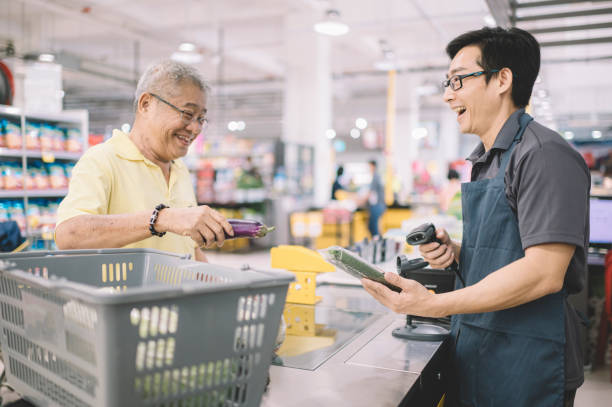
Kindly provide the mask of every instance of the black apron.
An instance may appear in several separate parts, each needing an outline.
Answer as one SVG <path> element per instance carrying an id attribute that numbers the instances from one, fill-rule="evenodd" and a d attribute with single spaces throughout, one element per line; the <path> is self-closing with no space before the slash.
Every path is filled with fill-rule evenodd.
<path id="1" fill-rule="evenodd" d="M 451 405 L 482 407 L 542 407 L 563 405 L 565 380 L 564 363 L 565 330 L 564 321 L 565 289 L 559 292 L 513 308 L 494 312 L 457 315 L 452 318 L 452 334 L 455 344 L 454 359 L 456 394 L 449 393 Z M 475 284 L 490 274 L 524 256 L 517 219 L 507 201 L 504 182 L 505 171 L 511 154 L 532 118 L 527 113 L 520 117 L 520 129 L 508 150 L 502 154 L 501 164 L 498 174 L 493 178 L 462 184 L 463 236 L 460 258 L 460 270 L 468 286 Z"/>

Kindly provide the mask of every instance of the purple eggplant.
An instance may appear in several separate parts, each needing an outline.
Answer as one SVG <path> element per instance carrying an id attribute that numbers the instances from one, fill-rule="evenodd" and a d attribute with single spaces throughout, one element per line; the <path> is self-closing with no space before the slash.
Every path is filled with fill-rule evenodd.
<path id="1" fill-rule="evenodd" d="M 251 220 L 239 219 L 228 219 L 228 221 L 232 227 L 234 232 L 234 236 L 230 236 L 225 232 L 225 239 L 246 238 L 258 238 L 266 236 L 267 234 L 275 229 L 275 227 L 268 227 L 260 222 Z"/>

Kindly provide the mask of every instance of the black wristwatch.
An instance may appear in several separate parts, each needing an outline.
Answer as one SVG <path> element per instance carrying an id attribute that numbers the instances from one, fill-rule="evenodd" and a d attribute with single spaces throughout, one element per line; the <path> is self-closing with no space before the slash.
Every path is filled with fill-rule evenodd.
<path id="1" fill-rule="evenodd" d="M 166 233 L 167 232 L 163 232 L 161 233 L 156 231 L 154 226 L 157 220 L 160 211 L 165 208 L 168 208 L 168 206 L 164 204 L 160 204 L 155 207 L 150 219 L 149 224 L 149 229 L 152 235 L 154 236 L 163 237 Z"/>

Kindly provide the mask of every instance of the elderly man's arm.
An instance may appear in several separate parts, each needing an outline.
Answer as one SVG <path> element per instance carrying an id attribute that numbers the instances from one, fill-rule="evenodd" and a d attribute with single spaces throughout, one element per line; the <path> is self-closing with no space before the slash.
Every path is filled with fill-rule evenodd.
<path id="1" fill-rule="evenodd" d="M 115 248 L 146 239 L 151 236 L 149 229 L 149 222 L 153 207 L 150 212 L 141 212 L 133 214 L 105 215 L 81 215 L 68 219 L 56 227 L 55 234 L 56 243 L 59 249 Z M 222 214 L 204 205 L 199 207 L 181 208 L 165 208 L 160 211 L 155 226 L 156 231 L 173 233 L 183 236 L 189 236 L 200 247 L 209 247 L 216 243 L 220 247 L 225 239 L 225 232 L 232 237 L 233 229 Z"/>
<path id="2" fill-rule="evenodd" d="M 77 249 L 106 248 L 118 248 L 148 238 L 151 234 L 148 228 L 148 223 L 151 213 L 142 212 L 134 214 L 102 215 L 81 215 L 68 219 L 56 227 L 55 234 L 55 240 L 58 248 L 62 250 Z"/>
<path id="3" fill-rule="evenodd" d="M 576 247 L 569 244 L 554 243 L 533 246 L 525 250 L 525 256 L 492 273 L 474 285 L 447 293 L 433 294 L 420 284 L 413 280 L 404 279 L 393 273 L 385 273 L 385 280 L 403 289 L 401 293 L 395 293 L 379 283 L 363 279 L 362 284 L 369 293 L 385 306 L 398 313 L 429 317 L 438 317 L 456 314 L 488 312 L 511 308 L 559 291 L 563 286 L 565 274 Z"/>

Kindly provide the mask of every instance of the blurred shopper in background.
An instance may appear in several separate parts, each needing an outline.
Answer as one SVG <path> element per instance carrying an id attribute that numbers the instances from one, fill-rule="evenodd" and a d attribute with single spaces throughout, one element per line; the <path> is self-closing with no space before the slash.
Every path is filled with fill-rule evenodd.
<path id="1" fill-rule="evenodd" d="M 368 162 L 372 178 L 368 191 L 363 201 L 367 206 L 369 212 L 368 229 L 372 237 L 379 235 L 379 221 L 386 209 L 386 206 L 384 200 L 384 187 L 380 177 L 377 171 L 377 164 L 375 160 L 371 160 Z"/>
<path id="2" fill-rule="evenodd" d="M 461 220 L 461 183 L 459 174 L 455 169 L 450 168 L 447 175 L 447 182 L 441 190 L 439 196 L 439 204 L 442 212 L 456 217 Z"/>
<path id="3" fill-rule="evenodd" d="M 340 180 L 343 175 L 344 171 L 344 169 L 342 165 L 340 165 L 337 170 L 336 177 L 334 181 L 332 186 L 331 197 L 332 200 L 337 200 L 338 198 L 339 197 L 335 194 L 339 191 L 343 191 L 346 188 L 341 184 Z"/>
<path id="4" fill-rule="evenodd" d="M 87 150 L 75 166 L 69 186 L 69 192 L 59 207 L 55 238 L 59 249 L 110 248 L 151 248 L 194 256 L 198 260 L 206 261 L 206 257 L 200 248 L 223 244 L 226 234 L 233 235 L 232 227 L 220 213 L 204 205 L 197 205 L 189 171 L 180 158 L 186 155 L 189 147 L 206 125 L 208 87 L 194 67 L 174 61 L 168 60 L 150 66 L 139 80 L 135 94 L 135 121 L 129 134 L 114 129 L 112 138 Z"/>

